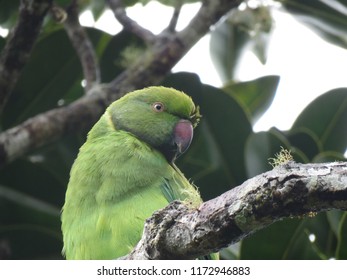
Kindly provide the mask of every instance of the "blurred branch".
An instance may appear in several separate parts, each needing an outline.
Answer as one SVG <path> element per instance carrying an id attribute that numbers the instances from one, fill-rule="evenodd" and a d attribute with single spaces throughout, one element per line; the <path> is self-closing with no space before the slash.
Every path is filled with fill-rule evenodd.
<path id="1" fill-rule="evenodd" d="M 19 17 L 16 26 L 11 31 L 9 35 L 5 46 L 0 57 L 0 111 L 2 111 L 20 75 L 21 71 L 29 59 L 30 53 L 35 42 L 41 30 L 42 22 L 50 7 L 53 0 L 21 0 L 19 10 Z"/>
<path id="2" fill-rule="evenodd" d="M 52 110 L 29 119 L 23 123 L 0 134 L 0 167 L 12 161 L 26 153 L 60 138 L 65 135 L 70 133 L 74 133 L 90 127 L 100 116 L 109 104 L 126 93 L 135 89 L 157 84 L 169 73 L 172 68 L 186 53 L 193 45 L 209 31 L 210 27 L 214 24 L 224 15 L 233 8 L 239 5 L 240 0 L 216 0 L 212 1 L 205 1 L 198 12 L 187 27 L 179 33 L 172 34 L 169 36 L 163 36 L 140 57 L 122 73 L 107 85 L 102 86 L 96 85 L 91 88 L 88 95 L 67 106 Z"/>
<path id="3" fill-rule="evenodd" d="M 175 7 L 174 10 L 172 17 L 169 24 L 167 28 L 168 31 L 173 33 L 174 32 L 175 32 L 179 16 L 181 11 L 182 5 L 179 5 Z"/>
<path id="4" fill-rule="evenodd" d="M 146 42 L 150 44 L 153 44 L 156 39 L 156 36 L 150 31 L 146 29 L 141 26 L 135 21 L 128 17 L 126 13 L 125 8 L 122 3 L 122 0 L 107 0 L 108 4 L 110 8 L 113 12 L 117 20 L 122 24 L 124 29 L 128 31 L 133 33 Z"/>
<path id="5" fill-rule="evenodd" d="M 73 45 L 80 60 L 83 70 L 84 76 L 86 83 L 85 89 L 87 93 L 95 83 L 100 83 L 100 71 L 95 52 L 92 44 L 84 28 L 80 25 L 78 17 L 78 8 L 77 1 L 73 0 L 71 4 L 67 9 L 67 18 L 64 25 L 66 31 Z"/>
<path id="6" fill-rule="evenodd" d="M 146 222 L 142 238 L 133 251 L 121 259 L 193 259 L 219 250 L 277 221 L 287 217 L 302 217 L 306 215 L 312 216 L 313 213 L 334 209 L 347 210 L 347 162 L 343 162 L 312 164 L 302 164 L 290 162 L 248 180 L 238 187 L 234 188 L 218 197 L 204 203 L 197 209 L 190 209 L 183 203 L 175 201 L 162 210 L 156 212 Z"/>

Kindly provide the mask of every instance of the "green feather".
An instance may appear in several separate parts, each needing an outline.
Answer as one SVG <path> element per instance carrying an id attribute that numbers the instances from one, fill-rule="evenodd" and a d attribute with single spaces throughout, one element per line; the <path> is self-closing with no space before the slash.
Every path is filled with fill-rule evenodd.
<path id="1" fill-rule="evenodd" d="M 195 127 L 200 116 L 197 108 L 189 97 L 183 93 L 172 89 L 161 87 L 150 87 L 126 95 L 109 106 L 104 114 L 91 130 L 84 145 L 82 146 L 70 172 L 70 179 L 66 193 L 66 197 L 62 212 L 62 228 L 64 245 L 63 252 L 67 259 L 114 259 L 128 254 L 141 238 L 145 220 L 151 216 L 153 212 L 165 207 L 170 202 L 176 199 L 189 202 L 190 207 L 196 207 L 202 202 L 196 187 L 191 184 L 174 164 L 169 160 L 167 151 L 173 148 L 172 136 L 176 126 L 182 119 L 190 121 Z M 158 101 L 163 107 L 154 106 Z"/>

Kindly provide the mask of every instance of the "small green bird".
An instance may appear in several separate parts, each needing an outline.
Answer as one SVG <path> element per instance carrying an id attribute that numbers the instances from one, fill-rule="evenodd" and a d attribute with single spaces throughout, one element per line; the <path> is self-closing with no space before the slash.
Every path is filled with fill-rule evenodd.
<path id="1" fill-rule="evenodd" d="M 145 219 L 149 218 L 156 210 L 163 208 L 175 199 L 189 203 L 193 207 L 197 207 L 201 202 L 201 198 L 195 186 L 191 184 L 174 164 L 174 160 L 188 149 L 193 137 L 193 129 L 198 123 L 200 116 L 198 108 L 186 94 L 171 88 L 159 87 L 151 87 L 132 92 L 111 104 L 89 133 L 86 142 L 81 148 L 71 170 L 65 203 L 62 213 L 62 228 L 64 244 L 63 252 L 67 259 L 114 259 L 129 253 L 141 238 Z"/>

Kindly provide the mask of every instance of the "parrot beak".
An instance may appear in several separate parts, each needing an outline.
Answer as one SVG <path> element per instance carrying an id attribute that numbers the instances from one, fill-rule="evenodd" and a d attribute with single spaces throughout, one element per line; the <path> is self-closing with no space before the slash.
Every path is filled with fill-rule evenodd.
<path id="1" fill-rule="evenodd" d="M 184 153 L 189 147 L 191 143 L 193 136 L 193 127 L 191 122 L 187 120 L 181 120 L 175 125 L 174 130 L 173 137 L 173 141 L 177 147 L 176 158 L 180 155 Z"/>

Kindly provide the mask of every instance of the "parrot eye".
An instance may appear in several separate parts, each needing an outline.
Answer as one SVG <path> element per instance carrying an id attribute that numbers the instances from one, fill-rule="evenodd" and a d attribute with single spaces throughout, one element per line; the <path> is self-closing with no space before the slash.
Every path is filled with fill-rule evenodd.
<path id="1" fill-rule="evenodd" d="M 164 111 L 164 106 L 163 104 L 159 102 L 155 102 L 152 106 L 153 110 L 156 112 L 160 112 Z"/>

